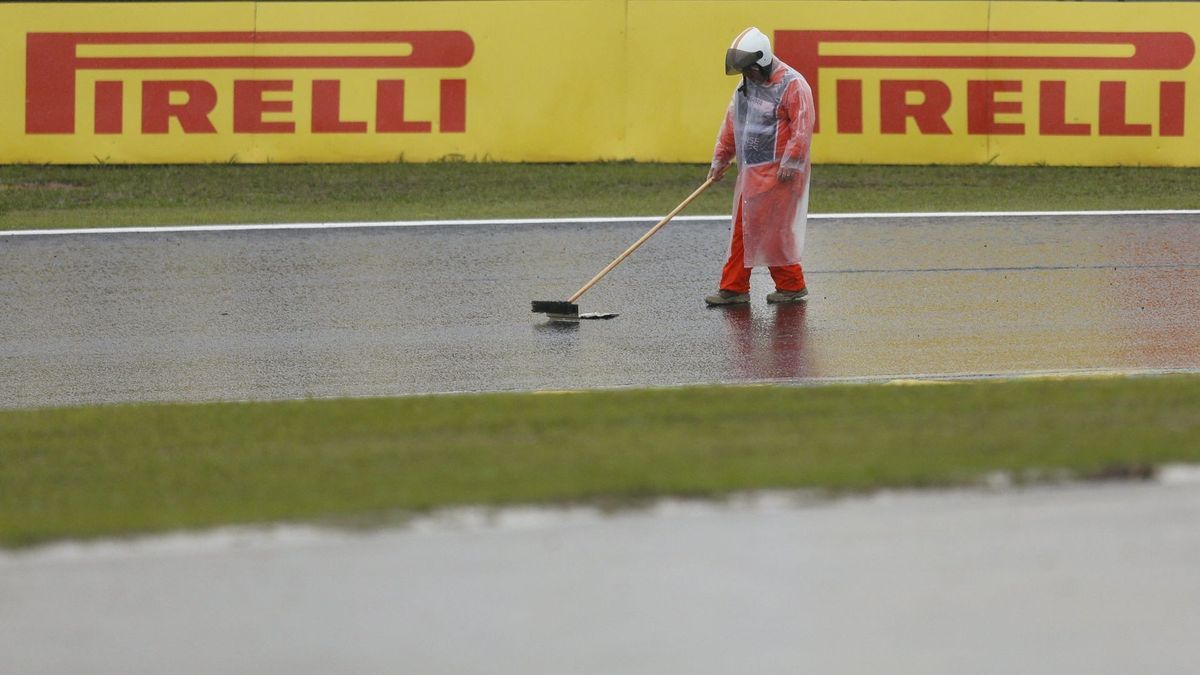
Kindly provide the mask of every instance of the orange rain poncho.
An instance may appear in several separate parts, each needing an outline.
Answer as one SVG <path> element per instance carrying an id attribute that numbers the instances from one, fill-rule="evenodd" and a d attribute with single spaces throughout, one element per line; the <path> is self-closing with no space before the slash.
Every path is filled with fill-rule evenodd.
<path id="1" fill-rule="evenodd" d="M 739 167 L 733 204 L 735 220 L 740 214 L 745 267 L 766 266 L 777 267 L 799 263 L 804 245 L 811 163 L 810 152 L 815 115 L 811 90 L 803 76 L 777 58 L 773 58 L 769 79 L 759 85 L 745 79 L 734 93 L 719 134 L 712 164 L 715 169 L 723 169 L 736 157 Z M 781 166 L 798 172 L 790 181 L 780 182 L 776 174 Z"/>

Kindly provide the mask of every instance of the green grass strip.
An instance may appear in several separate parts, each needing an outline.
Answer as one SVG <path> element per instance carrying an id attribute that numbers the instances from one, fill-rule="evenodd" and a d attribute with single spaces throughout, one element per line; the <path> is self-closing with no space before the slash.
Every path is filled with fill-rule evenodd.
<path id="1" fill-rule="evenodd" d="M 171 404 L 0 411 L 0 545 L 12 547 L 53 540 L 273 521 L 395 518 L 396 514 L 457 505 L 585 502 L 616 505 L 656 495 L 707 496 L 759 488 L 810 488 L 853 492 L 887 487 L 967 485 L 996 470 L 1019 476 L 1104 475 L 1171 462 L 1200 462 L 1200 376 L 1152 378 L 961 383 L 931 386 L 715 387 L 550 394 L 501 394 L 202 405 Z"/>
<path id="2" fill-rule="evenodd" d="M 651 215 L 667 213 L 705 179 L 706 165 L 617 162 L 586 164 L 523 164 L 444 162 L 427 164 L 83 166 L 0 165 L 0 230 L 91 227 L 241 223 L 381 221 L 435 219 Z M 814 168 L 811 204 L 813 213 L 1032 210 L 1200 209 L 1200 169 L 1128 167 L 1101 168 L 1059 167 L 818 165 Z M 694 214 L 722 214 L 730 211 L 734 181 L 731 176 L 700 196 L 687 210 Z"/>

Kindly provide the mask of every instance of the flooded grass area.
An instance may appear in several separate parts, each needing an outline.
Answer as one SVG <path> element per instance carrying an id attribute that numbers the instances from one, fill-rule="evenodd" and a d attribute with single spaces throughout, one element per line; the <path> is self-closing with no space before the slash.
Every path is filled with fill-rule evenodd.
<path id="1" fill-rule="evenodd" d="M 974 673 L 1191 672 L 1200 617 L 1197 613 L 1200 495 L 1194 467 L 1167 467 L 1158 481 L 952 490 L 887 490 L 862 498 L 806 499 L 793 493 L 752 493 L 717 501 L 665 499 L 648 508 L 610 513 L 591 508 L 468 508 L 437 511 L 401 526 L 360 530 L 306 526 L 246 527 L 92 542 L 66 542 L 0 555 L 0 645 L 8 671 L 100 674 L 262 672 L 313 673 L 343 672 L 632 673 L 828 672 L 843 673 Z M 1176 471 L 1191 472 L 1191 479 L 1165 479 Z"/>
<path id="2" fill-rule="evenodd" d="M 714 387 L 579 392 L 571 395 L 491 394 L 251 403 L 125 405 L 0 411 L 0 545 L 19 546 L 54 540 L 263 522 L 372 517 L 453 506 L 558 503 L 623 504 L 660 496 L 717 496 L 746 490 L 812 488 L 835 492 L 976 484 L 1001 471 L 1021 481 L 1057 476 L 1142 477 L 1161 464 L 1200 461 L 1200 376 L 1171 376 L 1038 381 L 966 382 L 930 387 L 839 385 L 800 387 Z"/>

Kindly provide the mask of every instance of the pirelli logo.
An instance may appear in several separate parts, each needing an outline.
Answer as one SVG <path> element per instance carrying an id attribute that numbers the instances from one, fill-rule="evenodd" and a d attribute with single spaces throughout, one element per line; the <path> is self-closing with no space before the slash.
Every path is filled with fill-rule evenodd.
<path id="1" fill-rule="evenodd" d="M 186 134 L 257 133 L 297 134 L 297 130 L 314 133 L 465 133 L 467 125 L 467 79 L 439 77 L 435 90 L 420 95 L 437 97 L 436 114 L 425 120 L 406 117 L 406 71 L 463 68 L 474 56 L 474 41 L 465 31 L 428 31 L 181 32 L 27 33 L 25 129 L 26 134 L 75 134 L 83 123 L 97 134 L 168 134 L 174 126 Z M 320 73 L 366 71 L 373 77 L 374 114 L 348 118 L 343 115 L 341 78 L 306 75 L 309 70 Z M 225 70 L 244 71 L 297 72 L 295 77 L 233 79 L 231 92 L 214 84 L 214 73 Z M 95 74 L 92 119 L 77 120 L 76 97 L 81 73 Z M 126 107 L 131 101 L 140 108 L 140 129 L 125 129 Z M 232 128 L 217 129 L 213 113 L 220 106 L 231 107 Z M 295 119 L 295 101 L 304 96 L 308 119 Z M 130 77 L 130 71 L 146 71 L 145 77 Z"/>
<path id="2" fill-rule="evenodd" d="M 1187 124 L 1186 81 L 1181 71 L 1190 66 L 1196 53 L 1193 39 L 1184 32 L 976 31 L 815 31 L 781 30 L 774 33 L 778 56 L 805 74 L 818 101 L 832 83 L 836 117 L 817 121 L 839 134 L 862 134 L 877 122 L 879 134 L 966 135 L 1113 136 L 1184 136 Z M 1129 113 L 1134 95 L 1141 105 L 1150 101 L 1155 114 L 1135 118 Z M 1099 75 L 1098 84 L 1079 85 L 1081 74 Z M 980 77 L 950 75 L 965 70 L 985 75 Z M 928 77 L 911 77 L 912 71 L 928 71 Z M 867 110 L 867 99 L 878 102 L 878 109 Z M 864 96 L 866 83 L 878 89 Z M 901 69 L 905 77 L 888 76 Z M 966 114 L 949 114 L 964 107 Z"/>

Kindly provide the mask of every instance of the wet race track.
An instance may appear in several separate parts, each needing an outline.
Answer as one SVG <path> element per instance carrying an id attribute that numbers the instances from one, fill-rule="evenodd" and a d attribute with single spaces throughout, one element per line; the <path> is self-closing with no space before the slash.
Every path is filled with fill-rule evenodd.
<path id="1" fill-rule="evenodd" d="M 763 299 L 772 286 L 765 270 L 756 271 L 750 307 L 708 309 L 701 298 L 714 290 L 729 233 L 724 219 L 673 221 L 580 300 L 582 311 L 620 312 L 617 319 L 562 326 L 530 312 L 530 300 L 565 300 L 654 222 L 546 223 L 246 231 L 0 236 L 0 382 L 0 408 L 101 402 L 265 399 L 770 381 L 790 382 L 1098 370 L 1194 370 L 1200 366 L 1200 235 L 1194 214 L 1069 216 L 828 218 L 811 219 L 805 264 L 811 295 L 806 305 L 770 306 Z"/>
<path id="2" fill-rule="evenodd" d="M 279 529 L 181 534 L 143 540 L 61 544 L 0 555 L 0 673 L 424 672 L 433 673 L 685 672 L 996 673 L 1196 672 L 1200 474 L 1183 466 L 1183 478 L 1147 484 L 889 495 L 830 501 L 803 495 L 749 495 L 746 503 L 660 504 L 644 512 L 606 514 L 585 509 L 454 512 L 368 533 Z M 1194 371 L 1200 367 L 1200 239 L 1195 214 L 813 219 L 808 235 L 808 304 L 768 307 L 769 276 L 756 274 L 751 307 L 705 309 L 726 249 L 727 225 L 716 219 L 673 222 L 583 298 L 582 311 L 619 311 L 617 319 L 559 326 L 529 312 L 530 300 L 564 300 L 654 222 L 546 223 L 292 230 L 0 236 L 0 408 L 100 402 L 264 399 L 773 381 L 792 383 L 1051 372 Z"/>

